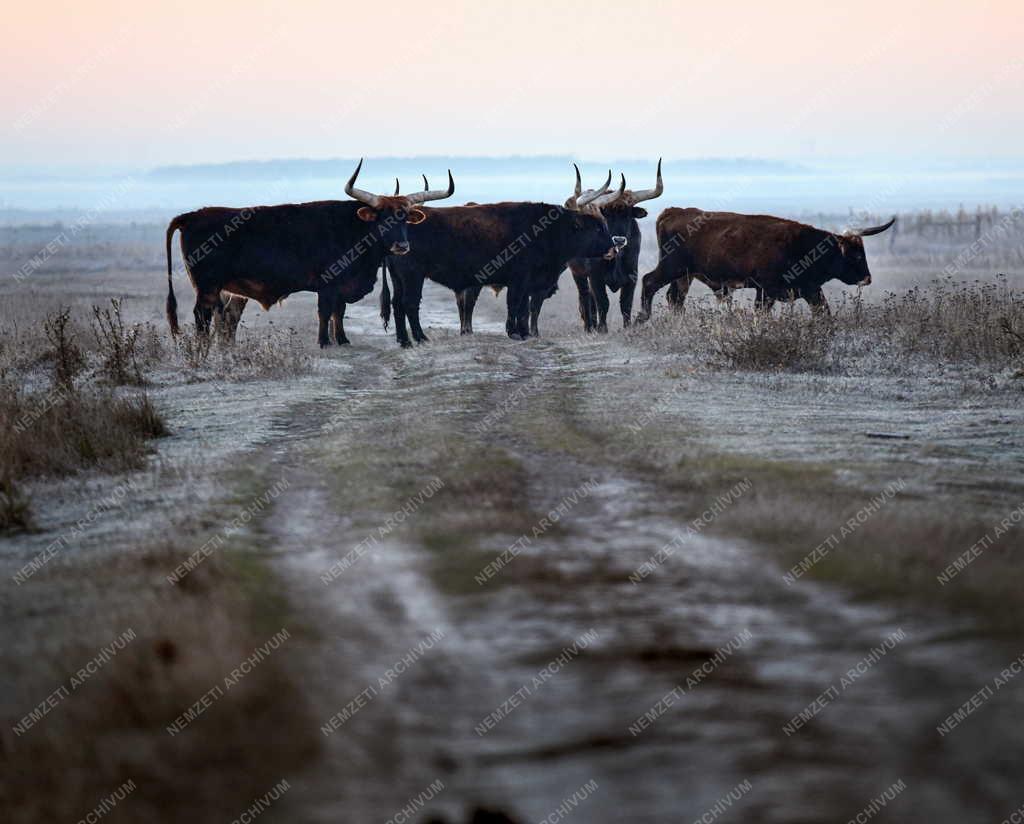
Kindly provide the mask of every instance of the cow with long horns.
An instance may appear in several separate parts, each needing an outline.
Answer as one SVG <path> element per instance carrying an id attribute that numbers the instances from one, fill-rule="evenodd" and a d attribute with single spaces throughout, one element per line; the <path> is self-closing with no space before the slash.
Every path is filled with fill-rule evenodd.
<path id="1" fill-rule="evenodd" d="M 389 258 L 387 265 L 393 278 L 396 336 L 401 346 L 411 345 L 406 327 L 406 318 L 416 342 L 427 342 L 418 317 L 424 279 L 428 278 L 453 290 L 459 296 L 470 290 L 475 296 L 483 286 L 507 290 L 506 333 L 513 339 L 525 339 L 529 334 L 531 309 L 537 311 L 571 258 L 614 256 L 617 250 L 602 217 L 547 203 L 508 202 L 504 203 L 425 209 L 430 223 L 409 230 L 414 252 L 406 256 Z M 473 313 L 471 304 L 463 319 L 463 332 Z M 387 323 L 389 310 L 382 305 L 382 314 Z M 460 298 L 460 315 L 467 308 Z"/>
<path id="2" fill-rule="evenodd" d="M 580 315 L 586 332 L 607 332 L 607 315 L 610 304 L 608 290 L 619 293 L 620 310 L 624 328 L 630 325 L 634 293 L 638 277 L 638 266 L 641 243 L 641 232 L 637 221 L 647 216 L 647 211 L 636 204 L 660 197 L 664 189 L 659 158 L 654 189 L 628 190 L 624 174 L 618 191 L 595 199 L 590 206 L 598 210 L 607 221 L 611 235 L 624 238 L 625 244 L 614 260 L 580 258 L 570 261 L 570 269 L 578 291 Z"/>
<path id="3" fill-rule="evenodd" d="M 574 194 L 565 201 L 565 208 L 587 214 L 605 220 L 598 204 L 604 200 L 620 196 L 623 192 L 608 192 L 611 181 L 611 169 L 601 189 L 583 191 L 579 168 L 574 164 L 576 179 Z M 534 286 L 527 299 L 528 325 L 528 334 L 535 337 L 539 335 L 539 316 L 543 303 L 557 292 L 557 282 L 564 268 L 549 272 L 546 277 L 538 272 L 534 280 Z M 462 290 L 456 295 L 460 318 L 461 334 L 473 334 L 472 321 L 473 311 L 482 287 L 477 286 Z M 612 241 L 618 254 L 626 246 L 627 238 L 612 231 Z M 495 293 L 500 293 L 501 286 L 494 286 Z M 606 260 L 604 256 L 595 260 Z"/>
<path id="4" fill-rule="evenodd" d="M 173 217 L 165 234 L 168 269 L 167 315 L 172 334 L 178 334 L 177 304 L 172 284 L 171 245 L 174 232 L 180 230 L 186 269 L 196 293 L 194 315 L 198 334 L 207 335 L 215 310 L 219 317 L 225 313 L 223 293 L 256 300 L 266 309 L 296 291 L 317 292 L 318 340 L 320 347 L 329 345 L 328 324 L 333 321 L 336 344 L 348 343 L 343 330 L 344 305 L 359 300 L 373 290 L 377 270 L 386 255 L 403 256 L 411 249 L 407 227 L 421 223 L 429 217 L 419 204 L 452 196 L 455 188 L 451 172 L 446 190 L 418 192 L 407 196 L 380 196 L 354 186 L 363 164 L 361 159 L 344 189 L 351 201 L 328 201 L 237 209 L 212 206 Z"/>
<path id="5" fill-rule="evenodd" d="M 769 312 L 775 301 L 803 298 L 816 312 L 828 313 L 828 305 L 822 290 L 823 284 L 835 278 L 847 285 L 863 286 L 871 283 L 863 239 L 886 231 L 895 223 L 896 217 L 883 225 L 839 234 L 782 218 L 676 208 L 668 208 L 659 215 L 656 226 L 659 249 L 658 266 L 643 277 L 641 314 L 637 318 L 638 323 L 650 318 L 653 297 L 665 285 L 673 282 L 673 302 L 680 306 L 693 279 L 698 279 L 720 294 L 739 288 L 756 288 L 756 307 Z"/>

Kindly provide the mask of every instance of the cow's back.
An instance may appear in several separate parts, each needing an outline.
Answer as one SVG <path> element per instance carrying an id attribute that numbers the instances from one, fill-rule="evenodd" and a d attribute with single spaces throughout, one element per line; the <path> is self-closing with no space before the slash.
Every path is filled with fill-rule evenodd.
<path id="1" fill-rule="evenodd" d="M 315 290 L 328 278 L 354 274 L 361 268 L 357 264 L 366 251 L 360 247 L 360 239 L 372 231 L 371 224 L 364 224 L 354 215 L 360 204 L 349 201 L 322 201 L 309 203 L 240 208 L 208 207 L 180 216 L 181 245 L 187 268 L 197 285 L 221 288 L 256 299 L 267 305 L 294 291 Z"/>
<path id="2" fill-rule="evenodd" d="M 505 284 L 513 273 L 529 268 L 544 253 L 550 239 L 544 237 L 545 230 L 555 218 L 558 209 L 548 203 L 509 202 L 483 205 L 424 208 L 428 219 L 409 228 L 411 252 L 400 258 L 391 258 L 389 264 L 399 273 L 414 271 L 456 290 L 487 284 Z"/>
<path id="3" fill-rule="evenodd" d="M 675 263 L 712 284 L 737 286 L 770 283 L 780 279 L 791 265 L 811 250 L 827 233 L 791 220 L 764 215 L 745 215 L 727 212 L 710 212 L 692 208 L 680 209 L 666 209 L 658 218 L 657 231 L 661 255 L 676 257 Z"/>

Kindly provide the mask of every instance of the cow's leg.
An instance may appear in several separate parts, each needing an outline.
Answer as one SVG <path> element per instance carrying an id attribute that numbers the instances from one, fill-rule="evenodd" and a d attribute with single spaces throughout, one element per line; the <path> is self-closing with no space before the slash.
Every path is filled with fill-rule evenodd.
<path id="1" fill-rule="evenodd" d="M 545 299 L 543 293 L 534 293 L 529 296 L 529 335 L 533 337 L 539 337 L 538 321 L 540 312 Z"/>
<path id="2" fill-rule="evenodd" d="M 635 321 L 639 323 L 647 321 L 651 315 L 653 299 L 659 290 L 669 283 L 682 277 L 684 272 L 678 271 L 682 268 L 664 259 L 659 261 L 655 269 L 645 275 L 642 280 L 641 310 Z"/>
<path id="3" fill-rule="evenodd" d="M 224 333 L 227 337 L 227 340 L 233 343 L 239 333 L 239 325 L 242 321 L 242 314 L 246 309 L 249 304 L 249 298 L 244 298 L 240 295 L 232 295 L 224 311 L 224 317 L 226 322 Z"/>
<path id="4" fill-rule="evenodd" d="M 596 309 L 592 296 L 589 277 L 588 275 L 577 275 L 574 271 L 573 278 L 578 292 L 579 312 L 584 325 L 585 332 L 589 333 L 594 330 L 594 317 Z"/>
<path id="5" fill-rule="evenodd" d="M 597 312 L 596 327 L 597 333 L 607 333 L 607 314 L 610 306 L 610 302 L 604 281 L 593 284 L 593 294 L 596 304 Z"/>
<path id="6" fill-rule="evenodd" d="M 507 310 L 506 329 L 507 335 L 514 340 L 524 340 L 528 335 L 528 326 L 526 318 L 529 296 L 524 286 L 514 283 L 509 285 L 506 291 Z"/>
<path id="7" fill-rule="evenodd" d="M 404 348 L 412 346 L 406 325 L 406 318 L 404 306 L 404 300 L 405 282 L 404 278 L 396 274 L 393 268 L 391 270 L 393 290 L 392 305 L 397 343 Z"/>
<path id="8" fill-rule="evenodd" d="M 482 287 L 470 287 L 457 293 L 457 301 L 459 309 L 460 319 L 460 334 L 464 335 L 473 334 L 472 320 L 474 309 Z"/>
<path id="9" fill-rule="evenodd" d="M 332 326 L 333 324 L 334 340 L 337 345 L 348 345 L 350 342 L 345 333 L 344 328 L 344 317 L 346 309 L 346 304 L 343 298 L 339 295 L 331 318 Z"/>
<path id="10" fill-rule="evenodd" d="M 684 305 L 684 299 L 679 296 L 678 281 L 673 281 L 669 286 L 666 295 L 667 301 L 670 307 L 675 308 L 682 309 Z"/>
<path id="11" fill-rule="evenodd" d="M 423 279 L 418 277 L 411 279 L 403 284 L 403 302 L 405 310 L 405 314 L 408 318 L 413 338 L 418 343 L 428 342 L 428 338 L 423 331 L 419 319 L 419 312 L 422 294 Z"/>
<path id="12" fill-rule="evenodd" d="M 473 334 L 473 315 L 475 310 L 475 306 L 481 292 L 481 287 L 474 287 L 464 292 L 464 300 L 466 315 L 466 334 Z"/>
<path id="13" fill-rule="evenodd" d="M 530 293 L 524 289 L 520 297 L 517 319 L 518 324 L 517 329 L 520 339 L 524 340 L 528 339 L 529 335 Z"/>
<path id="14" fill-rule="evenodd" d="M 831 317 L 830 308 L 821 288 L 818 287 L 810 289 L 801 292 L 801 295 L 811 308 L 815 316 L 820 317 Z"/>
<path id="15" fill-rule="evenodd" d="M 726 304 L 731 310 L 732 306 L 732 291 L 726 286 L 722 286 L 719 288 L 714 290 L 714 294 L 718 304 Z"/>
<path id="16" fill-rule="evenodd" d="M 227 342 L 234 342 L 235 334 L 241 313 L 247 299 L 224 292 L 220 293 L 220 303 L 215 307 L 213 323 L 214 333 Z M 241 310 L 237 303 L 241 301 Z"/>
<path id="17" fill-rule="evenodd" d="M 775 298 L 769 296 L 762 288 L 756 288 L 755 309 L 758 313 L 765 315 L 770 314 L 775 302 Z"/>
<path id="18" fill-rule="evenodd" d="M 619 301 L 623 324 L 623 328 L 628 328 L 631 324 L 632 307 L 637 277 L 635 273 L 630 276 L 629 282 L 621 287 Z"/>
<path id="19" fill-rule="evenodd" d="M 685 307 L 685 300 L 692 282 L 692 277 L 688 276 L 673 280 L 670 284 L 666 295 L 669 306 L 677 311 L 682 311 Z"/>
<path id="20" fill-rule="evenodd" d="M 223 311 L 219 290 L 211 293 L 197 293 L 194 315 L 197 334 L 206 338 L 210 332 L 210 328 L 215 312 L 219 313 Z"/>
<path id="21" fill-rule="evenodd" d="M 321 291 L 317 293 L 318 339 L 318 343 L 321 349 L 330 345 L 329 333 L 329 321 L 334 308 L 334 304 L 337 297 L 333 292 Z"/>
<path id="22" fill-rule="evenodd" d="M 460 324 L 460 334 L 463 335 L 468 334 L 466 326 L 465 301 L 465 294 L 467 290 L 464 290 L 456 292 L 456 301 L 459 314 Z"/>

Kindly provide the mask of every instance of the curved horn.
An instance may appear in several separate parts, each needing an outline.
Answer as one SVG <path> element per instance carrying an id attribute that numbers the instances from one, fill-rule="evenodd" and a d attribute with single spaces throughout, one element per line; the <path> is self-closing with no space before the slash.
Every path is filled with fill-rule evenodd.
<path id="1" fill-rule="evenodd" d="M 621 181 L 619 189 L 615 192 L 603 195 L 593 201 L 593 205 L 599 208 L 602 208 L 613 204 L 623 197 L 626 187 L 626 182 L 624 174 L 621 174 Z"/>
<path id="2" fill-rule="evenodd" d="M 894 217 L 888 222 L 879 226 L 872 227 L 855 232 L 855 234 L 861 237 L 866 237 L 876 235 L 884 232 L 893 226 L 896 221 L 896 216 L 892 216 Z"/>
<path id="3" fill-rule="evenodd" d="M 663 184 L 661 168 L 662 161 L 659 157 L 656 175 L 656 186 L 652 189 L 633 191 L 633 204 L 656 198 L 662 195 L 664 189 Z"/>
<path id="4" fill-rule="evenodd" d="M 345 187 L 345 193 L 356 200 L 360 201 L 375 209 L 379 207 L 379 197 L 369 192 L 356 188 L 354 184 L 360 172 L 363 160 L 361 158 L 356 168 Z"/>
<path id="5" fill-rule="evenodd" d="M 397 196 L 400 194 L 400 187 L 399 180 L 396 176 L 395 183 L 395 188 L 394 195 Z"/>
<path id="6" fill-rule="evenodd" d="M 423 174 L 422 177 L 424 184 L 424 191 L 429 191 L 429 183 L 427 177 Z"/>
<path id="7" fill-rule="evenodd" d="M 609 170 L 607 179 L 601 188 L 597 190 L 587 192 L 580 195 L 577 199 L 577 206 L 581 208 L 591 203 L 596 198 L 606 193 L 610 185 L 612 175 L 611 170 Z"/>
<path id="8" fill-rule="evenodd" d="M 573 163 L 576 179 L 573 193 L 565 202 L 565 207 L 576 211 L 579 207 L 578 200 L 582 192 L 582 187 L 581 174 L 577 164 Z"/>
<path id="9" fill-rule="evenodd" d="M 455 184 L 450 170 L 448 170 L 448 188 L 445 190 L 427 190 L 409 195 L 408 199 L 411 205 L 420 204 L 428 201 L 444 199 L 453 195 L 455 190 Z"/>

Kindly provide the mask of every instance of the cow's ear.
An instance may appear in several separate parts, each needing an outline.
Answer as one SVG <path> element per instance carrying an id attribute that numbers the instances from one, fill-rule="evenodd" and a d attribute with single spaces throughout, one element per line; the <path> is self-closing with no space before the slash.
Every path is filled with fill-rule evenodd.
<path id="1" fill-rule="evenodd" d="M 633 217 L 637 219 L 645 218 L 648 214 L 647 210 L 641 207 L 633 207 Z"/>
<path id="2" fill-rule="evenodd" d="M 373 209 L 367 206 L 362 206 L 357 211 L 357 216 L 362 220 L 366 222 L 373 222 L 377 220 L 378 216 L 376 210 Z"/>
<path id="3" fill-rule="evenodd" d="M 412 208 L 407 213 L 407 223 L 414 225 L 418 224 L 427 219 L 426 213 L 417 208 Z"/>

